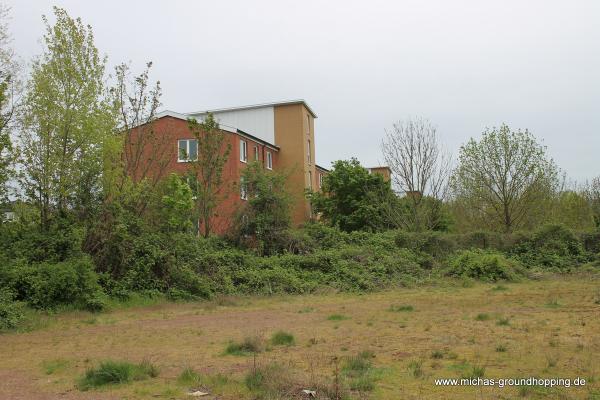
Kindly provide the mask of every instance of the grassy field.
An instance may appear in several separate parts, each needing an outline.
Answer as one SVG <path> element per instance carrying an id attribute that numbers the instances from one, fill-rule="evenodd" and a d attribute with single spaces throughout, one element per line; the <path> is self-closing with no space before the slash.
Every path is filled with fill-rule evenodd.
<path id="1" fill-rule="evenodd" d="M 334 294 L 261 298 L 223 298 L 208 302 L 177 304 L 165 303 L 116 309 L 103 314 L 65 313 L 51 317 L 37 329 L 30 332 L 0 335 L 0 399 L 186 399 L 191 389 L 210 393 L 206 398 L 232 399 L 273 398 L 278 393 L 284 398 L 298 398 L 302 389 L 317 389 L 317 396 L 336 390 L 353 398 L 390 399 L 510 399 L 515 398 L 600 399 L 600 281 L 587 278 L 557 279 L 498 285 L 477 284 L 472 287 L 439 287 L 396 290 L 364 295 Z M 127 383 L 82 389 L 80 377 L 106 360 L 151 364 L 159 369 L 158 375 Z M 442 387 L 434 385 L 434 379 L 446 377 L 521 378 L 529 377 L 586 378 L 586 385 L 579 387 Z"/>

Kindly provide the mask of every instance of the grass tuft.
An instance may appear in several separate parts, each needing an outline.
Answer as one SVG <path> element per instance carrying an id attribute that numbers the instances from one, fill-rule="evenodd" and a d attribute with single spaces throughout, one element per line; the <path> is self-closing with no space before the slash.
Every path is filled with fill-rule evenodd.
<path id="1" fill-rule="evenodd" d="M 271 344 L 278 346 L 280 345 L 291 346 L 295 344 L 295 340 L 294 336 L 290 333 L 283 331 L 279 331 L 275 333 L 274 333 L 271 338 Z"/>
<path id="2" fill-rule="evenodd" d="M 346 320 L 350 318 L 342 314 L 331 314 L 333 315 L 329 315 L 327 319 L 331 321 L 337 321 Z"/>
<path id="3" fill-rule="evenodd" d="M 248 355 L 252 353 L 258 353 L 264 351 L 264 340 L 259 336 L 253 336 L 251 337 L 247 337 L 241 342 L 230 342 L 225 349 L 224 354 L 228 355 L 232 355 L 243 356 Z"/>
<path id="4" fill-rule="evenodd" d="M 498 344 L 496 347 L 496 352 L 506 352 L 507 350 L 507 349 L 506 345 L 502 344 Z"/>
<path id="5" fill-rule="evenodd" d="M 392 312 L 410 312 L 414 311 L 414 307 L 411 305 L 391 305 L 388 310 Z"/>
<path id="6" fill-rule="evenodd" d="M 101 363 L 98 367 L 87 370 L 84 376 L 80 378 L 77 385 L 80 390 L 85 391 L 90 389 L 108 385 L 129 383 L 133 381 L 143 380 L 149 378 L 158 376 L 159 370 L 155 365 L 146 360 L 139 364 L 133 364 L 128 362 L 118 361 L 113 361 L 109 360 Z"/>
<path id="7" fill-rule="evenodd" d="M 501 326 L 509 326 L 510 324 L 510 320 L 507 318 L 501 318 L 497 321 L 496 325 Z"/>
<path id="8" fill-rule="evenodd" d="M 408 369 L 411 374 L 414 378 L 419 378 L 423 377 L 424 373 L 422 366 L 422 361 L 418 360 L 412 360 L 408 365 Z"/>
<path id="9" fill-rule="evenodd" d="M 197 385 L 200 380 L 200 375 L 193 370 L 192 368 L 188 367 L 186 367 L 180 374 L 177 379 L 177 382 L 182 385 Z"/>
<path id="10" fill-rule="evenodd" d="M 486 321 L 490 319 L 490 318 L 489 314 L 483 313 L 479 313 L 475 318 L 476 321 Z"/>

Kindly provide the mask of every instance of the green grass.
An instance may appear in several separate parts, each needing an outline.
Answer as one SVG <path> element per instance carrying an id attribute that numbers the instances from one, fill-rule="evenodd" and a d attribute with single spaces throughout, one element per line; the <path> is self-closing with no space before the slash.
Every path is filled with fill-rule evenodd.
<path id="1" fill-rule="evenodd" d="M 415 378 L 421 378 L 424 374 L 424 372 L 422 366 L 422 361 L 416 360 L 414 360 L 408 363 L 408 369 L 411 375 Z"/>
<path id="2" fill-rule="evenodd" d="M 389 307 L 389 311 L 396 312 L 410 312 L 414 311 L 414 307 L 411 305 L 392 305 Z"/>
<path id="3" fill-rule="evenodd" d="M 369 392 L 375 390 L 376 373 L 372 360 L 375 356 L 372 351 L 365 350 L 354 356 L 347 357 L 342 364 L 342 373 L 348 380 L 349 388 L 352 390 L 362 392 Z"/>
<path id="4" fill-rule="evenodd" d="M 431 358 L 434 359 L 442 359 L 444 357 L 444 353 L 442 351 L 438 350 L 434 350 L 431 354 Z"/>
<path id="5" fill-rule="evenodd" d="M 144 361 L 138 364 L 134 364 L 129 362 L 119 361 L 113 361 L 109 360 L 101 363 L 98 367 L 89 369 L 86 371 L 85 375 L 80 378 L 77 384 L 78 388 L 83 391 L 107 385 L 123 384 L 155 377 L 159 374 L 158 368 L 148 361 Z"/>
<path id="6" fill-rule="evenodd" d="M 294 336 L 290 333 L 283 331 L 279 331 L 275 333 L 274 333 L 271 338 L 271 344 L 275 345 L 276 346 L 284 345 L 286 346 L 290 346 L 295 344 L 295 340 Z"/>
<path id="7" fill-rule="evenodd" d="M 54 359 L 56 360 L 51 360 L 45 361 L 42 363 L 42 367 L 45 373 L 48 375 L 55 374 L 53 373 L 59 372 L 65 369 L 69 366 L 69 361 L 64 359 Z"/>
<path id="8" fill-rule="evenodd" d="M 333 321 L 337 321 L 346 320 L 350 318 L 346 316 L 341 314 L 332 314 L 327 317 L 328 320 Z"/>
<path id="9" fill-rule="evenodd" d="M 506 345 L 502 344 L 498 344 L 495 349 L 497 353 L 498 352 L 506 352 L 507 350 L 507 349 Z"/>
<path id="10" fill-rule="evenodd" d="M 490 318 L 489 314 L 483 313 L 479 313 L 475 318 L 476 321 L 486 321 L 490 319 Z"/>
<path id="11" fill-rule="evenodd" d="M 501 326 L 509 326 L 510 324 L 510 320 L 507 318 L 501 318 L 497 321 L 496 325 Z"/>
<path id="12" fill-rule="evenodd" d="M 200 380 L 200 375 L 193 370 L 192 368 L 188 367 L 186 367 L 180 374 L 177 379 L 177 382 L 182 385 L 193 385 L 197 384 Z"/>

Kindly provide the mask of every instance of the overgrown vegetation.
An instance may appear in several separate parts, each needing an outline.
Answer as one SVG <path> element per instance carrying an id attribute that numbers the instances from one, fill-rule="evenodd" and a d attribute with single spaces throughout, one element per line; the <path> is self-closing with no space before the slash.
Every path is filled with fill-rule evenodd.
<path id="1" fill-rule="evenodd" d="M 178 155 L 161 151 L 170 148 L 154 124 L 161 94 L 160 84 L 149 81 L 151 63 L 138 75 L 131 77 L 128 64 L 116 66 L 114 87 L 106 87 L 106 60 L 95 46 L 92 29 L 60 8 L 55 8 L 55 25 L 45 19 L 44 52 L 35 60 L 27 81 L 22 111 L 13 125 L 20 146 L 13 146 L 3 124 L 0 131 L 0 200 L 7 200 L 9 174 L 15 185 L 14 201 L 7 205 L 15 218 L 0 223 L 0 330 L 16 329 L 30 309 L 52 311 L 68 308 L 98 312 L 116 301 L 163 297 L 176 301 L 206 299 L 216 295 L 245 294 L 311 293 L 322 289 L 347 292 L 362 292 L 455 279 L 468 286 L 474 281 L 513 281 L 542 275 L 598 268 L 600 251 L 598 179 L 580 191 L 558 190 L 558 169 L 529 131 L 511 131 L 507 126 L 487 131 L 461 148 L 459 162 L 451 180 L 454 195 L 448 195 L 449 169 L 432 124 L 424 120 L 397 124 L 382 146 L 397 176 L 394 182 L 361 166 L 357 159 L 335 161 L 319 192 L 306 193 L 318 218 L 298 228 L 290 225 L 291 198 L 286 190 L 287 176 L 250 162 L 244 170 L 239 188 L 248 199 L 237 211 L 233 230 L 222 237 L 215 236 L 210 224 L 218 206 L 226 197 L 222 173 L 231 150 L 219 134 L 218 124 L 210 114 L 201 122 L 189 120 L 189 128 L 201 146 L 185 149 L 191 175 L 166 174 L 168 162 Z M 0 78 L 2 116 L 8 117 L 7 87 Z M 492 173 L 502 164 L 508 168 L 506 174 Z M 521 159 L 528 168 L 525 172 L 514 167 Z M 411 311 L 401 305 L 392 311 Z M 493 161 L 485 157 L 495 149 Z"/>
<path id="2" fill-rule="evenodd" d="M 138 364 L 133 364 L 129 362 L 121 361 L 112 361 L 108 360 L 101 363 L 98 367 L 92 368 L 87 370 L 84 376 L 80 378 L 77 385 L 80 390 L 84 391 L 107 385 L 116 384 L 124 384 L 134 381 L 157 377 L 159 373 L 158 368 L 148 361 L 144 361 Z"/>

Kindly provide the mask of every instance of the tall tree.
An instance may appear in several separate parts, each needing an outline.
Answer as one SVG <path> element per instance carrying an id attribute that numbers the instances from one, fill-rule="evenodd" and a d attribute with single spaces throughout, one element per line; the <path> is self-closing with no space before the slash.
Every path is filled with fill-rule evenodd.
<path id="1" fill-rule="evenodd" d="M 231 144 L 227 142 L 225 133 L 219 129 L 219 125 L 212 114 L 208 113 L 203 121 L 199 122 L 193 118 L 188 120 L 189 127 L 197 141 L 197 156 L 189 155 L 183 155 L 190 159 L 191 169 L 191 187 L 195 194 L 196 208 L 203 231 L 204 237 L 208 237 L 212 232 L 212 221 L 220 201 L 228 194 L 224 183 L 223 176 L 224 167 L 231 151 Z"/>
<path id="2" fill-rule="evenodd" d="M 321 215 L 323 219 L 345 231 L 353 231 L 360 230 L 375 231 L 389 226 L 385 213 L 385 208 L 387 204 L 395 199 L 389 182 L 386 182 L 383 176 L 379 174 L 370 174 L 366 168 L 362 167 L 357 159 L 353 158 L 349 160 L 339 160 L 333 163 L 332 170 L 323 179 L 321 191 L 309 194 L 315 212 Z"/>
<path id="3" fill-rule="evenodd" d="M 290 196 L 286 189 L 287 175 L 271 171 L 267 171 L 260 162 L 252 162 L 245 168 L 242 174 L 244 189 L 246 191 L 247 199 L 239 213 L 240 217 L 237 224 L 238 232 L 238 237 L 247 236 L 255 238 L 257 242 L 259 255 L 269 255 L 275 253 L 278 249 L 283 234 L 290 226 Z"/>
<path id="4" fill-rule="evenodd" d="M 94 36 L 90 26 L 84 26 L 81 20 L 71 18 L 64 9 L 54 7 L 56 22 L 52 25 L 43 17 L 46 28 L 43 53 L 33 62 L 31 76 L 27 84 L 20 135 L 21 161 L 24 173 L 22 181 L 26 192 L 39 207 L 42 228 L 47 229 L 53 214 L 63 215 L 71 208 L 85 215 L 94 196 L 98 195 L 102 168 L 102 145 L 104 138 L 113 129 L 113 119 L 106 102 L 103 84 L 106 58 L 101 57 L 94 43 Z"/>
<path id="5" fill-rule="evenodd" d="M 503 125 L 498 129 L 494 128 L 484 131 L 479 141 L 472 139 L 460 148 L 459 163 L 454 172 L 451 182 L 455 194 L 469 209 L 474 210 L 474 215 L 487 224 L 489 228 L 494 228 L 509 232 L 526 226 L 534 216 L 544 212 L 544 206 L 556 190 L 558 182 L 558 169 L 552 159 L 548 158 L 545 147 L 539 144 L 529 131 L 511 131 L 507 125 Z"/>
<path id="6" fill-rule="evenodd" d="M 20 67 L 17 57 L 11 45 L 11 36 L 8 29 L 9 14 L 10 10 L 7 6 L 0 4 L 0 202 L 6 200 L 8 194 L 7 183 L 11 177 L 12 168 L 11 167 L 14 157 L 11 138 L 11 133 L 17 109 L 17 103 L 22 89 L 19 77 Z"/>
<path id="7" fill-rule="evenodd" d="M 439 207 L 447 194 L 448 180 L 451 171 L 450 162 L 450 156 L 444 151 L 439 143 L 436 128 L 429 120 L 419 118 L 396 122 L 390 131 L 387 131 L 381 145 L 384 158 L 392 173 L 392 179 L 396 188 L 406 195 L 405 204 L 409 206 L 410 213 L 404 213 L 405 217 L 402 224 L 405 228 L 417 230 L 423 229 L 432 229 L 440 224 L 442 213 Z M 425 201 L 426 197 L 434 200 Z"/>

